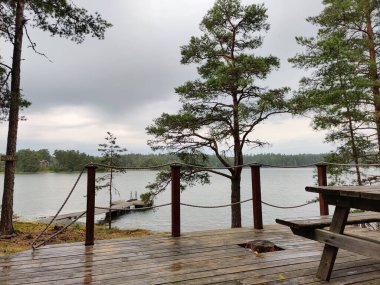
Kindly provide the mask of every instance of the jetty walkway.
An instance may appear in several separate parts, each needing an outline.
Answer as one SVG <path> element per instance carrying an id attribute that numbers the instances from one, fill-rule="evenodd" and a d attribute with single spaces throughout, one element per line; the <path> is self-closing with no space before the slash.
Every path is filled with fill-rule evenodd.
<path id="1" fill-rule="evenodd" d="M 94 215 L 107 214 L 110 212 L 113 214 L 122 214 L 130 211 L 134 209 L 142 209 L 145 205 L 143 201 L 135 199 L 136 200 L 127 201 L 119 200 L 113 202 L 112 208 L 100 207 L 95 207 L 94 211 Z M 87 215 L 82 211 L 78 212 L 74 212 L 63 214 L 56 216 L 52 216 L 44 218 L 37 220 L 37 222 L 42 223 L 51 223 L 54 219 L 55 223 L 62 223 L 64 224 L 79 217 L 79 216 L 84 217 Z"/>

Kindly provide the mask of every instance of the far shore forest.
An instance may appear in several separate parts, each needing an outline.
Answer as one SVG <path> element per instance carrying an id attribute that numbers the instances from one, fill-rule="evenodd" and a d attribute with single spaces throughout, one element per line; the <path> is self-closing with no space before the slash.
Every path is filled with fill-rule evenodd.
<path id="1" fill-rule="evenodd" d="M 52 154 L 46 149 L 34 150 L 26 149 L 22 149 L 17 152 L 17 157 L 16 172 L 22 173 L 57 172 L 74 172 L 81 171 L 86 164 L 91 163 L 102 163 L 102 156 L 92 156 L 77 150 L 55 150 Z M 310 165 L 324 160 L 325 154 L 294 154 L 290 155 L 269 153 L 267 154 L 245 155 L 244 160 L 245 164 L 256 163 L 277 166 L 297 166 Z M 179 162 L 181 161 L 176 155 L 162 154 L 138 154 L 133 153 L 121 155 L 119 162 L 119 166 L 128 167 L 149 167 Z M 212 167 L 222 167 L 216 156 L 210 155 L 207 161 L 207 166 Z M 0 171 L 3 172 L 4 166 L 2 161 Z"/>

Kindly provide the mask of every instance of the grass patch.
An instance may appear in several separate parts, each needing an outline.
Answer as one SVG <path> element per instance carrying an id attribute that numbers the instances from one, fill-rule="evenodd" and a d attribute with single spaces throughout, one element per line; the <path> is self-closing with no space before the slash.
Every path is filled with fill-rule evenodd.
<path id="1" fill-rule="evenodd" d="M 2 256 L 31 249 L 31 245 L 33 241 L 45 227 L 45 224 L 34 222 L 20 222 L 18 221 L 13 224 L 15 231 L 15 235 L 4 237 L 0 236 L 0 256 Z M 104 226 L 95 225 L 95 240 L 111 239 L 116 238 L 121 238 L 136 237 L 152 235 L 157 233 L 147 230 L 139 229 L 127 230 L 123 230 L 116 228 L 109 229 Z M 81 224 L 74 224 L 48 242 L 51 244 L 57 244 L 77 242 L 84 242 L 85 238 L 85 226 Z M 40 239 L 41 241 L 46 239 L 59 230 L 60 229 L 51 225 Z"/>

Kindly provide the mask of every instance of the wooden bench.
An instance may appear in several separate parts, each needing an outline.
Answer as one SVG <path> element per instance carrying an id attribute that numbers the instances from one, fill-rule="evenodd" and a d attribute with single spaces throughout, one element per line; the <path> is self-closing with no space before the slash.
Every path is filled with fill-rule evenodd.
<path id="1" fill-rule="evenodd" d="M 327 205 L 334 205 L 335 209 L 332 218 L 320 217 L 312 219 L 306 219 L 278 220 L 277 222 L 285 224 L 291 227 L 293 233 L 325 244 L 317 272 L 316 277 L 327 282 L 330 278 L 339 248 L 347 250 L 376 259 L 380 259 L 380 240 L 361 236 L 355 236 L 344 233 L 345 226 L 348 224 L 354 224 L 370 222 L 377 222 L 379 218 L 376 213 L 365 212 L 356 214 L 350 214 L 350 209 L 356 209 L 380 213 L 380 185 L 371 185 L 367 186 L 308 186 L 304 189 L 308 192 L 318 193 Z M 327 230 L 322 227 L 329 227 Z"/>
<path id="2" fill-rule="evenodd" d="M 294 230 L 298 231 L 303 230 L 307 231 L 311 229 L 315 229 L 327 227 L 331 225 L 333 215 L 327 215 L 325 216 L 321 216 L 305 218 L 281 219 L 276 219 L 276 223 L 291 227 L 292 232 Z M 361 212 L 359 213 L 350 213 L 348 217 L 346 225 L 361 224 L 375 222 L 380 222 L 380 213 L 376 212 Z"/>
<path id="3" fill-rule="evenodd" d="M 361 237 L 359 240 L 357 237 L 350 235 L 341 233 L 336 233 L 323 229 L 330 226 L 332 221 L 332 215 L 322 216 L 306 218 L 282 219 L 276 219 L 277 223 L 287 226 L 289 226 L 294 234 L 308 238 L 325 244 L 344 249 L 378 259 L 379 257 L 380 241 L 371 240 Z M 346 225 L 361 224 L 375 222 L 380 222 L 380 213 L 376 212 L 362 212 L 360 213 L 350 213 L 347 220 Z"/>

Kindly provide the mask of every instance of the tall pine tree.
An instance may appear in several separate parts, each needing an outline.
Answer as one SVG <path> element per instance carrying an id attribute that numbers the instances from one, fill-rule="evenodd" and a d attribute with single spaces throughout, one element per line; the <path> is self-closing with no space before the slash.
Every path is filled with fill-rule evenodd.
<path id="1" fill-rule="evenodd" d="M 374 157 L 369 156 L 374 150 L 375 145 L 372 141 L 373 131 L 373 116 L 368 111 L 371 107 L 371 96 L 368 92 L 367 81 L 357 69 L 357 61 L 361 56 L 361 52 L 352 48 L 346 32 L 342 30 L 336 30 L 320 29 L 317 38 L 297 38 L 297 42 L 304 47 L 305 51 L 289 60 L 296 66 L 311 71 L 311 75 L 300 80 L 300 88 L 294 99 L 300 111 L 314 111 L 313 122 L 313 127 L 318 130 L 328 130 L 325 138 L 326 142 L 337 144 L 337 150 L 325 158 L 331 162 L 347 164 L 352 162 L 356 163 L 355 170 L 357 184 L 361 184 L 361 172 L 358 163 L 366 161 L 371 161 Z M 337 174 L 349 171 L 349 167 L 338 167 L 330 170 Z"/>
<path id="2" fill-rule="evenodd" d="M 189 158 L 199 157 L 207 159 L 203 154 L 207 152 L 213 153 L 224 167 L 228 167 L 228 172 L 213 171 L 229 179 L 231 183 L 231 203 L 235 203 L 231 208 L 231 227 L 241 227 L 241 213 L 240 200 L 240 187 L 244 148 L 249 147 L 259 147 L 266 143 L 254 136 L 254 128 L 272 115 L 285 112 L 288 105 L 284 97 L 289 88 L 284 88 L 268 90 L 260 85 L 274 69 L 279 68 L 279 59 L 273 56 L 258 56 L 255 52 L 263 43 L 263 34 L 269 30 L 265 6 L 253 4 L 245 6 L 238 0 L 217 0 L 214 5 L 205 16 L 200 24 L 201 36 L 191 38 L 189 44 L 181 48 L 182 64 L 196 64 L 200 78 L 196 80 L 187 82 L 176 89 L 182 107 L 177 114 L 162 114 L 151 126 L 147 127 L 147 132 L 154 137 L 149 141 L 149 145 L 155 150 L 165 150 L 179 154 L 187 163 Z M 230 154 L 232 161 L 226 157 Z"/>
<path id="3" fill-rule="evenodd" d="M 11 70 L 11 82 L 10 86 L 8 126 L 7 146 L 5 160 L 4 187 L 3 193 L 1 219 L 0 226 L 0 234 L 12 234 L 14 231 L 12 222 L 13 210 L 13 200 L 17 141 L 19 114 L 20 108 L 23 103 L 20 92 L 22 48 L 22 44 L 24 39 L 24 31 L 29 27 L 40 29 L 49 33 L 53 36 L 58 36 L 67 38 L 77 43 L 81 43 L 87 35 L 91 35 L 100 39 L 104 38 L 104 32 L 110 25 L 96 13 L 93 15 L 89 14 L 85 9 L 76 7 L 71 1 L 63 0 L 4 0 L 0 2 L 0 13 L 1 17 L 0 26 L 0 35 L 11 42 L 13 46 L 13 52 Z M 35 49 L 35 43 L 31 42 L 31 47 Z"/>
<path id="4" fill-rule="evenodd" d="M 311 100 L 310 108 L 317 112 L 314 121 L 314 126 L 319 129 L 330 130 L 325 139 L 329 142 L 338 143 L 338 153 L 329 155 L 333 161 L 346 163 L 351 162 L 379 162 L 380 144 L 380 101 L 379 60 L 377 52 L 380 47 L 379 35 L 380 31 L 380 2 L 376 0 L 324 0 L 325 9 L 317 16 L 308 18 L 308 21 L 319 27 L 317 38 L 297 38 L 297 42 L 307 49 L 303 54 L 299 54 L 291 60 L 296 66 L 313 71 L 311 77 L 302 79 L 300 92 L 303 103 Z M 360 184 L 361 177 L 359 167 L 356 166 L 357 183 Z"/>

